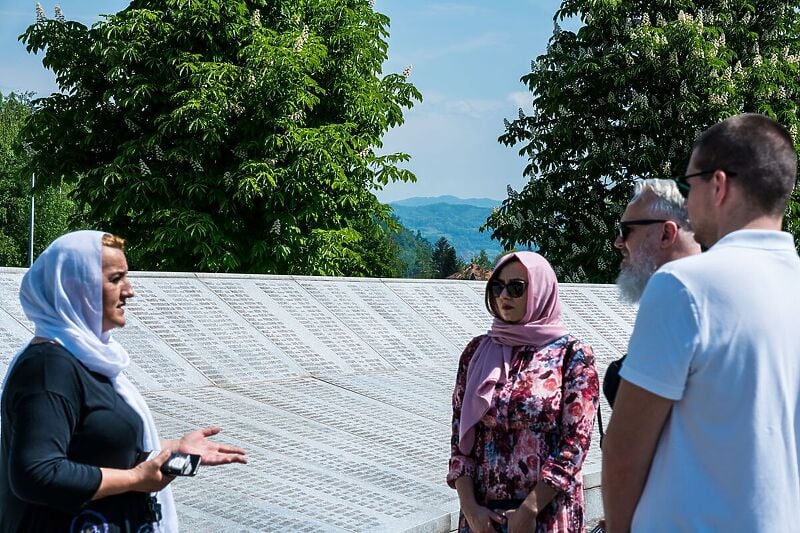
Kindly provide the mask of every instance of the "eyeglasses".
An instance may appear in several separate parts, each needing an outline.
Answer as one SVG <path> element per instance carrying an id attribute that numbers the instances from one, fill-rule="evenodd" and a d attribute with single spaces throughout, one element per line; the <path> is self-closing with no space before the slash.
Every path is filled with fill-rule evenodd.
<path id="1" fill-rule="evenodd" d="M 688 198 L 689 193 L 691 186 L 688 180 L 689 178 L 709 175 L 713 174 L 718 170 L 720 170 L 728 176 L 732 177 L 737 175 L 737 173 L 728 171 L 723 169 L 711 170 L 701 171 L 686 175 L 674 177 L 672 178 L 675 182 L 683 198 Z"/>
<path id="2" fill-rule="evenodd" d="M 628 238 L 633 226 L 644 225 L 648 225 L 667 222 L 669 220 L 663 219 L 641 219 L 639 220 L 635 220 L 619 221 L 617 224 L 619 238 L 624 242 Z"/>
<path id="3" fill-rule="evenodd" d="M 501 280 L 495 279 L 490 282 L 488 286 L 491 295 L 496 298 L 500 296 L 503 292 L 505 290 L 510 298 L 519 298 L 524 294 L 527 286 L 527 282 L 523 280 L 515 279 L 505 283 Z"/>

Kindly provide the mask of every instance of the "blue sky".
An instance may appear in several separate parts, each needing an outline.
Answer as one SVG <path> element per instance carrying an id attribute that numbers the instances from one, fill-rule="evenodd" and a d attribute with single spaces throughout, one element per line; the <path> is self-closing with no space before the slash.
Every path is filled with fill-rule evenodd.
<path id="1" fill-rule="evenodd" d="M 496 138 L 503 132 L 503 118 L 515 118 L 519 106 L 529 110 L 532 96 L 518 79 L 529 71 L 531 60 L 544 51 L 553 28 L 552 18 L 561 3 L 556 0 L 466 0 L 447 2 L 424 0 L 376 0 L 375 9 L 391 17 L 389 56 L 384 72 L 400 72 L 408 65 L 413 65 L 410 79 L 423 94 L 424 101 L 406 114 L 406 124 L 387 133 L 383 152 L 407 151 L 413 158 L 407 166 L 418 176 L 415 184 L 391 184 L 376 194 L 384 202 L 415 196 L 433 196 L 450 194 L 461 197 L 505 198 L 507 184 L 519 190 L 526 181 L 521 174 L 526 162 L 517 155 L 517 149 L 499 145 Z M 17 38 L 35 18 L 35 1 L 0 0 L 0 92 L 31 91 L 46 95 L 57 89 L 52 74 L 41 66 L 41 58 L 28 54 Z M 99 19 L 98 14 L 115 12 L 127 6 L 128 0 L 43 0 L 42 4 L 48 16 L 53 17 L 53 6 L 60 5 L 67 18 L 89 24 Z"/>

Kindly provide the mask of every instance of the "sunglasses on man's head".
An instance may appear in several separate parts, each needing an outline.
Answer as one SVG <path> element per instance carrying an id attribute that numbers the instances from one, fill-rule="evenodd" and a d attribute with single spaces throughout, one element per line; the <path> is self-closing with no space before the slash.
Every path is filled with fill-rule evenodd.
<path id="1" fill-rule="evenodd" d="M 499 297 L 505 289 L 509 297 L 514 298 L 519 298 L 525 293 L 527 282 L 523 280 L 515 279 L 505 283 L 503 281 L 495 279 L 489 283 L 489 290 L 491 295 L 496 298 Z"/>
<path id="2" fill-rule="evenodd" d="M 688 180 L 689 178 L 707 176 L 714 174 L 718 170 L 720 170 L 730 177 L 736 176 L 738 174 L 722 169 L 711 170 L 701 171 L 671 178 L 676 184 L 679 191 L 684 198 L 688 198 L 689 193 L 691 186 Z"/>
<path id="3" fill-rule="evenodd" d="M 639 220 L 635 220 L 619 221 L 617 224 L 619 237 L 623 242 L 628 238 L 633 226 L 644 225 L 648 225 L 667 222 L 669 220 L 663 219 L 641 219 Z"/>

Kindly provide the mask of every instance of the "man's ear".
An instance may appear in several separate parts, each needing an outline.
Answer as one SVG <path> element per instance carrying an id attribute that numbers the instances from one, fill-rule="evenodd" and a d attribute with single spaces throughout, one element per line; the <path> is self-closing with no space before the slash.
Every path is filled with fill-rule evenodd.
<path id="1" fill-rule="evenodd" d="M 678 237 L 679 227 L 677 223 L 671 220 L 667 220 L 662 227 L 662 232 L 660 238 L 660 243 L 662 248 L 670 247 L 674 244 Z"/>
<path id="2" fill-rule="evenodd" d="M 713 187 L 713 195 L 714 193 L 713 201 L 715 206 L 721 205 L 730 194 L 730 178 L 723 170 L 716 170 L 709 181 Z"/>

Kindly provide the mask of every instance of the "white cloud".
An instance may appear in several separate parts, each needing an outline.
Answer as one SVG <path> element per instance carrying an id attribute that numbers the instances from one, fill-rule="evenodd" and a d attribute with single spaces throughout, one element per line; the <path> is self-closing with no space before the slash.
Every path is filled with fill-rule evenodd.
<path id="1" fill-rule="evenodd" d="M 489 32 L 464 41 L 456 42 L 437 48 L 427 47 L 415 53 L 415 62 L 426 62 L 448 56 L 460 54 L 493 47 L 502 43 L 502 34 L 495 32 Z"/>
<path id="2" fill-rule="evenodd" d="M 419 118 L 434 115 L 443 116 L 466 117 L 478 119 L 496 117 L 508 111 L 508 104 L 502 100 L 494 99 L 466 98 L 455 98 L 443 92 L 434 90 L 422 90 L 424 99 L 422 103 L 416 105 L 410 110 L 406 112 L 406 116 L 414 116 Z"/>
<path id="3" fill-rule="evenodd" d="M 386 202 L 414 196 L 433 196 L 451 194 L 461 197 L 484 197 L 505 199 L 507 184 L 519 190 L 527 181 L 522 174 L 525 163 L 524 159 L 518 156 L 516 148 L 508 148 L 498 143 L 497 138 L 502 132 L 502 124 L 495 118 L 479 118 L 449 115 L 442 113 L 408 114 L 404 125 L 389 132 L 384 138 L 385 144 L 379 153 L 405 152 L 411 154 L 412 160 L 405 166 L 416 174 L 418 181 L 412 184 L 407 183 L 391 184 L 376 193 L 380 200 Z"/>
<path id="4" fill-rule="evenodd" d="M 413 116 L 420 118 L 433 115 L 446 116 L 460 116 L 474 118 L 486 118 L 495 117 L 507 111 L 508 104 L 502 100 L 490 99 L 455 97 L 441 90 L 418 87 L 423 95 L 423 101 L 417 104 L 410 110 L 405 113 L 406 117 Z"/>
<path id="5" fill-rule="evenodd" d="M 532 108 L 532 93 L 525 91 L 517 91 L 511 93 L 507 95 L 506 100 L 513 105 L 520 107 L 527 110 Z"/>
<path id="6" fill-rule="evenodd" d="M 480 118 L 496 114 L 495 112 L 502 110 L 504 106 L 503 102 L 497 100 L 483 99 L 458 99 L 460 100 L 445 101 L 443 108 L 446 113 L 457 115 L 461 115 L 473 118 Z"/>
<path id="7" fill-rule="evenodd" d="M 425 89 L 427 88 L 417 87 L 423 95 L 423 101 L 415 105 L 414 109 L 419 109 L 419 108 L 435 106 L 446 101 L 448 97 L 444 92 L 434 89 Z"/>

